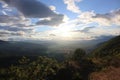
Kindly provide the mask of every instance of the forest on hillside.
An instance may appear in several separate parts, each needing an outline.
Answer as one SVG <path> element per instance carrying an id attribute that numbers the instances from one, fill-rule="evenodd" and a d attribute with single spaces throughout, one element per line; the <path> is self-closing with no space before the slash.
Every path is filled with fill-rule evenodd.
<path id="1" fill-rule="evenodd" d="M 25 56 L 24 56 L 19 59 L 17 59 L 17 64 L 11 64 L 10 66 L 4 67 L 0 67 L 0 80 L 119 80 L 120 78 L 120 36 L 118 36 L 106 42 L 105 42 L 97 48 L 90 53 L 88 54 L 82 49 L 80 48 L 75 50 L 72 54 L 68 54 L 63 61 L 60 61 L 54 58 L 52 58 L 45 56 L 39 56 L 35 59 L 31 60 L 29 57 Z"/>

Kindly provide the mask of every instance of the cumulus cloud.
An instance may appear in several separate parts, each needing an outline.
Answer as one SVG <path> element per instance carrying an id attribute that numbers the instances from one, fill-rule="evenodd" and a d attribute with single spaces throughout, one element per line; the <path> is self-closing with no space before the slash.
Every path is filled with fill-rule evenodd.
<path id="1" fill-rule="evenodd" d="M 57 26 L 63 22 L 64 15 L 58 14 L 60 15 L 57 15 L 48 19 L 48 17 L 46 20 L 46 18 L 37 22 L 36 24 L 39 25 L 44 25 Z"/>
<path id="2" fill-rule="evenodd" d="M 2 0 L 4 1 L 9 5 L 15 7 L 22 13 L 23 13 L 24 16 L 29 17 L 37 17 L 41 18 L 46 17 L 53 16 L 55 13 L 48 8 L 48 7 L 37 0 Z"/>
<path id="3" fill-rule="evenodd" d="M 17 16 L 13 16 L 5 15 L 0 15 L 0 23 L 7 23 L 7 25 L 11 24 L 15 24 L 20 23 L 22 24 L 27 23 L 25 24 L 29 23 L 29 19 L 22 19 L 22 16 L 21 15 Z"/>
<path id="4" fill-rule="evenodd" d="M 114 28 L 111 26 L 111 27 L 101 27 L 100 26 L 98 27 L 97 25 L 96 27 L 90 27 L 88 28 L 88 31 L 86 30 L 85 29 L 87 29 L 86 27 L 85 29 L 81 30 L 72 31 L 72 34 L 76 35 L 73 37 L 74 40 L 93 40 L 93 39 L 98 39 L 100 36 L 117 36 L 117 35 L 120 35 L 120 30 L 119 27 L 115 27 Z M 83 30 L 85 30 L 84 32 Z M 107 31 L 106 31 L 107 30 Z"/>
<path id="5" fill-rule="evenodd" d="M 2 29 L 10 31 L 21 31 L 19 30 L 23 31 L 32 30 L 31 24 L 29 19 L 24 19 L 20 17 L 22 16 L 14 16 L 4 15 L 0 15 L 0 29 Z"/>
<path id="6" fill-rule="evenodd" d="M 53 10 L 57 9 L 53 6 L 47 7 L 49 6 L 44 5 L 44 4 L 37 0 L 0 0 L 0 31 L 1 29 L 0 34 L 1 32 L 0 37 L 4 38 L 10 37 L 8 38 L 12 37 L 12 38 L 16 36 L 20 37 L 25 36 L 27 37 L 25 38 L 30 37 L 32 36 L 30 35 L 34 35 L 35 30 L 36 26 L 41 25 L 56 26 L 62 23 L 64 18 L 64 15 L 57 13 Z M 33 25 L 32 18 L 35 18 L 36 20 L 36 21 Z"/>
<path id="7" fill-rule="evenodd" d="M 11 10 L 6 7 L 8 6 L 4 3 L 3 2 L 0 6 L 1 6 L 1 11 L 5 11 L 5 12 L 3 15 L 1 12 L 0 17 L 0 37 L 1 39 L 5 39 L 6 38 L 7 39 L 9 37 L 13 37 L 17 36 L 21 37 L 26 35 L 26 34 L 31 32 L 32 34 L 33 30 L 33 26 L 32 28 L 30 19 L 25 18 L 23 15 L 15 13 L 16 14 L 15 16 L 13 12 L 12 14 L 13 10 L 11 7 Z M 7 13 L 8 12 L 10 13 Z"/>
<path id="8" fill-rule="evenodd" d="M 0 30 L 0 40 L 10 40 L 8 39 L 16 40 L 16 38 L 21 38 L 21 40 L 25 40 L 22 38 L 27 38 L 25 35 L 27 34 L 23 31 L 15 31 L 17 32 L 12 31 L 2 30 Z"/>
<path id="9" fill-rule="evenodd" d="M 115 10 L 108 13 L 102 14 L 97 14 L 93 11 L 87 12 L 83 12 L 78 16 L 79 17 L 71 21 L 75 23 L 73 24 L 77 24 L 75 25 L 78 26 L 84 24 L 84 25 L 95 24 L 96 26 L 96 24 L 103 27 L 107 26 L 111 26 L 115 25 L 116 26 L 120 26 L 120 9 Z"/>
<path id="10" fill-rule="evenodd" d="M 79 7 L 74 3 L 79 2 L 83 0 L 64 0 L 64 2 L 67 6 L 67 9 L 75 13 L 80 13 L 81 12 L 79 8 Z"/>
<path id="11" fill-rule="evenodd" d="M 13 1 L 9 0 L 4 0 L 7 4 L 16 8 L 17 8 L 17 10 L 21 12 L 25 17 L 32 18 L 47 18 L 47 17 L 51 18 L 49 21 L 45 19 L 46 20 L 41 20 L 41 23 L 40 21 L 36 23 L 38 24 L 39 23 L 41 25 L 50 25 L 54 26 L 55 25 L 60 25 L 58 24 L 62 23 L 63 17 L 65 17 L 61 14 L 56 13 L 52 10 L 55 10 L 55 7 L 54 6 L 50 6 L 50 8 L 45 5 L 39 1 L 37 0 L 11 0 Z"/>
<path id="12" fill-rule="evenodd" d="M 46 38 L 47 35 L 47 38 L 53 37 L 57 38 L 61 37 L 65 38 L 70 36 L 70 39 L 94 39 L 96 36 L 101 35 L 107 34 L 108 35 L 118 35 L 120 30 L 118 28 L 120 25 L 120 9 L 112 11 L 108 13 L 104 14 L 96 14 L 96 13 L 92 11 L 86 12 L 82 12 L 76 4 L 77 3 L 83 0 L 64 0 L 64 2 L 67 6 L 67 9 L 75 13 L 79 13 L 79 15 L 76 19 L 72 20 L 68 20 L 70 19 L 65 15 L 60 14 L 55 11 L 56 10 L 55 6 L 52 6 L 48 7 L 42 3 L 38 0 L 0 0 L 1 1 L 5 1 L 2 3 L 0 3 L 0 37 L 6 37 L 23 36 L 34 38 Z M 55 33 L 50 31 L 49 33 L 45 32 L 37 33 L 35 31 L 36 26 L 40 26 L 38 25 L 56 26 L 57 26 L 61 27 L 61 31 L 63 31 L 62 36 L 61 35 L 60 29 L 56 30 L 56 35 Z M 115 27 L 112 25 L 118 26 L 117 28 L 113 28 Z M 105 26 L 109 26 L 109 28 L 103 27 Z M 36 19 L 38 20 L 33 20 L 33 18 Z M 93 26 L 93 27 L 88 27 L 90 26 L 88 25 Z M 98 26 L 96 27 L 94 27 L 94 26 Z M 64 35 L 65 33 L 66 35 L 66 36 Z M 67 26 L 68 28 L 65 27 Z M 57 27 L 52 27 L 55 28 Z M 64 22 L 66 23 L 63 23 Z M 64 24 L 61 24 L 62 23 Z M 78 28 L 79 27 L 81 28 Z"/>
<path id="13" fill-rule="evenodd" d="M 76 20 L 76 22 L 78 22 L 80 24 L 88 24 L 95 23 L 100 25 L 101 26 L 107 26 L 118 25 L 116 26 L 120 25 L 120 9 L 119 9 L 112 11 L 108 13 L 102 14 L 97 14 L 92 11 L 88 12 L 82 12 L 78 17 Z"/>
<path id="14" fill-rule="evenodd" d="M 76 26 L 73 28 L 76 30 L 72 30 L 71 34 L 75 35 L 74 36 L 73 39 L 87 39 L 91 40 L 97 38 L 97 36 L 104 36 L 102 35 L 109 36 L 113 36 L 120 35 L 120 27 L 119 29 L 120 25 L 120 9 L 116 9 L 118 10 L 115 10 L 105 14 L 97 14 L 92 11 L 90 12 L 83 12 L 78 16 L 79 17 L 75 19 L 68 22 L 70 23 L 67 24 L 72 24 L 70 25 L 75 24 L 72 26 Z M 92 27 L 88 27 L 90 26 L 92 25 Z"/>
<path id="15" fill-rule="evenodd" d="M 120 30 L 119 28 L 120 24 L 118 23 L 120 23 L 119 19 L 120 21 L 119 14 L 120 16 L 119 10 L 120 9 L 116 10 L 115 10 L 105 14 L 99 14 L 99 15 L 95 13 L 93 12 L 95 11 L 87 12 L 83 12 L 78 16 L 79 17 L 73 20 L 70 20 L 67 22 L 61 25 L 62 26 L 64 27 L 63 30 L 64 28 L 65 30 L 65 26 L 69 26 L 69 30 L 71 25 L 73 27 L 70 33 L 70 34 L 74 36 L 70 37 L 75 40 L 76 39 L 82 39 L 91 40 L 97 38 L 97 36 L 102 36 L 104 35 L 109 36 L 113 35 L 112 36 L 120 35 Z M 56 37 L 60 35 L 62 34 L 57 35 Z M 65 31 L 66 33 L 68 32 L 66 31 Z M 105 27 L 108 26 L 110 27 Z"/>
<path id="16" fill-rule="evenodd" d="M 113 25 L 120 25 L 120 9 L 116 9 L 118 10 L 111 11 L 110 13 L 102 14 L 96 14 L 96 15 L 92 17 L 94 21 L 99 23 L 99 24 L 108 26 Z"/>
<path id="17" fill-rule="evenodd" d="M 52 5 L 48 7 L 50 8 L 50 9 L 54 11 L 56 10 L 56 7 Z"/>
<path id="18" fill-rule="evenodd" d="M 90 26 L 92 27 L 86 27 L 81 30 L 75 30 L 71 32 L 78 32 L 89 33 L 90 30 L 96 27 L 94 26 Z"/>
<path id="19" fill-rule="evenodd" d="M 27 28 L 23 27 L 25 28 L 21 27 L 17 27 L 19 26 L 15 27 L 5 26 L 0 26 L 0 29 L 3 30 L 14 31 L 15 32 L 19 31 L 30 32 L 34 29 L 31 28 Z"/>
<path id="20" fill-rule="evenodd" d="M 7 37 L 12 36 L 24 36 L 25 32 L 21 31 L 15 31 L 17 32 L 12 31 L 2 30 L 0 30 L 0 35 L 4 36 L 2 37 L 9 36 Z"/>
<path id="21" fill-rule="evenodd" d="M 64 0 L 64 3 L 67 4 L 67 9 L 71 11 L 76 13 L 80 13 L 77 19 L 74 20 L 78 22 L 75 23 L 85 24 L 96 23 L 100 25 L 101 26 L 107 26 L 116 25 L 120 25 L 120 9 L 114 10 L 108 13 L 102 14 L 97 14 L 92 11 L 81 12 L 81 11 L 77 5 L 74 3 L 79 2 L 81 2 L 83 0 Z"/>
<path id="22" fill-rule="evenodd" d="M 57 35 L 54 34 L 49 34 L 49 36 L 53 37 Z"/>

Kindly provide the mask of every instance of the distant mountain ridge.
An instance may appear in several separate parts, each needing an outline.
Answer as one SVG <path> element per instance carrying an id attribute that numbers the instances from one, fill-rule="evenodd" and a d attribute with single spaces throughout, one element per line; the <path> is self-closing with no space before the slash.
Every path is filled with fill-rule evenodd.
<path id="1" fill-rule="evenodd" d="M 0 44 L 8 43 L 8 41 L 6 41 L 0 40 Z"/>
<path id="2" fill-rule="evenodd" d="M 27 56 L 34 56 L 47 55 L 51 53 L 53 54 L 53 53 L 57 54 L 55 53 L 65 53 L 66 51 L 68 52 L 72 52 L 74 49 L 81 48 L 85 50 L 86 50 L 87 53 L 89 53 L 94 49 L 99 46 L 98 44 L 107 40 L 111 38 L 113 36 L 109 36 L 107 37 L 104 36 L 97 39 L 93 40 L 80 41 L 82 42 L 78 41 L 72 41 L 68 42 L 70 41 L 65 42 L 59 41 L 61 42 L 57 41 L 59 42 L 51 41 L 20 41 L 22 42 L 18 41 L 4 41 L 0 40 L 0 56 L 24 56 L 22 55 Z"/>
<path id="3" fill-rule="evenodd" d="M 0 40 L 0 42 L 2 41 L 4 40 Z"/>
<path id="4" fill-rule="evenodd" d="M 43 45 L 30 43 L 24 42 L 16 42 L 4 41 L 0 41 L 1 45 L 0 46 L 0 56 L 20 56 L 27 55 L 25 56 L 30 55 L 42 55 L 44 53 L 46 53 L 44 52 L 48 49 Z"/>

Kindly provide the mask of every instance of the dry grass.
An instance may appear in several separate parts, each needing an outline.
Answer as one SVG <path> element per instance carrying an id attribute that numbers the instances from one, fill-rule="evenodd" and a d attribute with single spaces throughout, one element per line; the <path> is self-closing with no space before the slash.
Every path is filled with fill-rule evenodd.
<path id="1" fill-rule="evenodd" d="M 120 67 L 118 68 L 113 67 L 109 67 L 99 72 L 93 72 L 90 76 L 90 80 L 120 80 Z"/>

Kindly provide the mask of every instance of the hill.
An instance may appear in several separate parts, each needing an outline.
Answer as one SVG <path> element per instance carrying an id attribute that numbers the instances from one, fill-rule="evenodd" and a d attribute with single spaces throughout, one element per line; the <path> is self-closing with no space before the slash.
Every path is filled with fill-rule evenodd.
<path id="1" fill-rule="evenodd" d="M 0 44 L 5 43 L 6 43 L 6 41 L 0 40 Z"/>
<path id="2" fill-rule="evenodd" d="M 6 42 L 2 41 L 0 43 L 1 43 L 0 48 L 0 56 L 21 56 L 25 55 L 23 56 L 32 55 L 30 56 L 35 55 L 33 56 L 38 55 L 45 53 L 45 52 L 47 49 L 45 46 L 38 44 L 29 43 L 25 42 L 8 42 L 10 41 Z"/>
<path id="3" fill-rule="evenodd" d="M 104 57 L 109 55 L 113 56 L 114 55 L 119 55 L 120 53 L 120 36 L 118 36 L 116 37 L 111 39 L 101 44 L 99 47 L 94 50 L 93 50 L 92 54 L 97 57 Z"/>
<path id="4" fill-rule="evenodd" d="M 116 80 L 120 79 L 120 72 L 119 74 L 120 70 L 120 36 L 118 36 L 110 40 L 105 42 L 102 44 L 92 52 L 92 57 L 91 59 L 94 64 L 95 64 L 95 69 L 98 71 L 93 72 L 90 76 L 90 80 Z"/>

